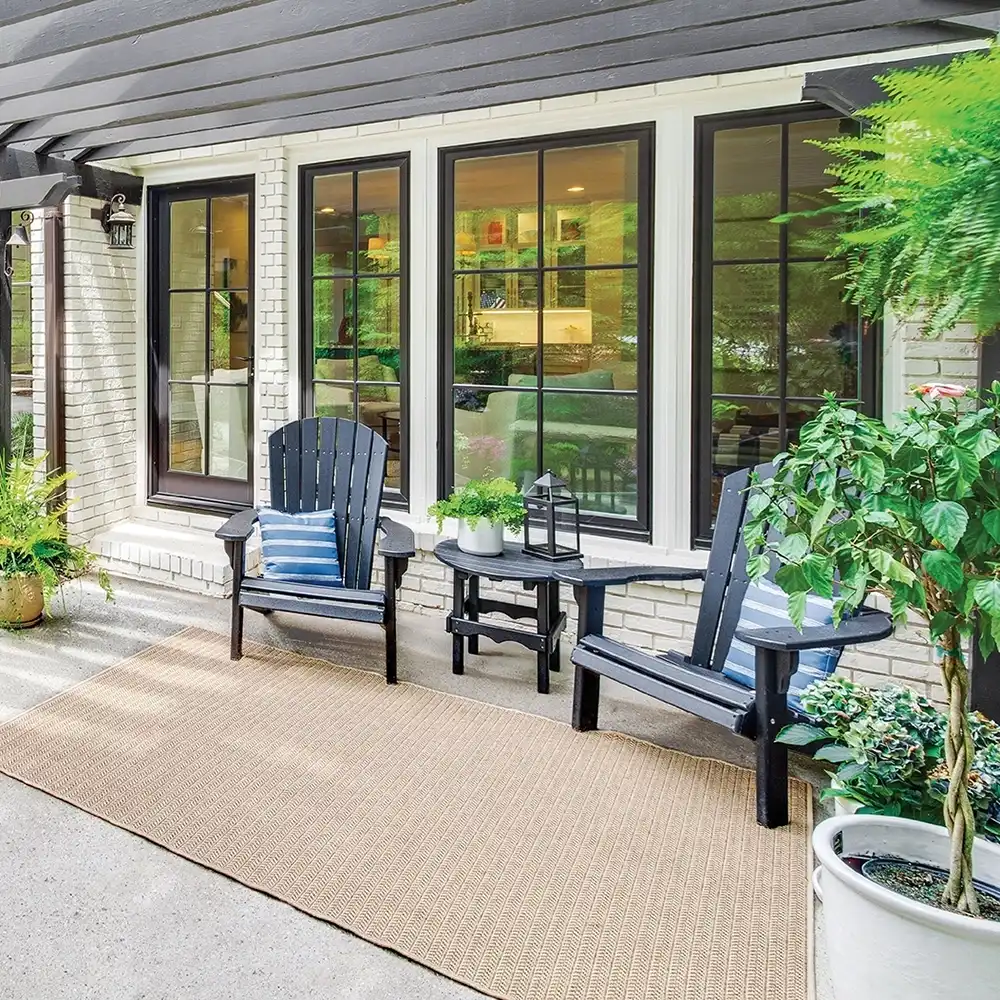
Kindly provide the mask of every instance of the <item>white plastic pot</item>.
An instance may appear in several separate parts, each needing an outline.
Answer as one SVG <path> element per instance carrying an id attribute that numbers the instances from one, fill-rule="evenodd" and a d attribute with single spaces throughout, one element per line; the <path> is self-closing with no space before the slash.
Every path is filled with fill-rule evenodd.
<path id="1" fill-rule="evenodd" d="M 503 524 L 490 521 L 485 518 L 480 518 L 477 522 L 475 529 L 471 528 L 464 519 L 459 519 L 457 545 L 462 551 L 473 555 L 484 556 L 497 556 L 503 553 Z"/>
<path id="2" fill-rule="evenodd" d="M 945 911 L 909 899 L 872 882 L 843 862 L 839 856 L 891 855 L 948 869 L 949 843 L 946 828 L 910 820 L 880 816 L 836 816 L 823 822 L 814 830 L 813 847 L 820 867 L 813 879 L 823 903 L 830 971 L 836 1000 L 996 1000 L 1000 986 L 1000 924 Z M 977 838 L 974 856 L 974 873 L 977 881 L 1000 887 L 1000 847 Z"/>

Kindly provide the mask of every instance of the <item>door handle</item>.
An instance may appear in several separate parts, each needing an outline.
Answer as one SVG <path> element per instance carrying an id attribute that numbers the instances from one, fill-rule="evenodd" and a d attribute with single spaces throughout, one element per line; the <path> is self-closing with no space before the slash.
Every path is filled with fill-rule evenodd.
<path id="1" fill-rule="evenodd" d="M 254 360 L 252 356 L 232 356 L 234 360 L 243 361 L 247 363 L 248 376 L 252 378 L 254 369 Z"/>

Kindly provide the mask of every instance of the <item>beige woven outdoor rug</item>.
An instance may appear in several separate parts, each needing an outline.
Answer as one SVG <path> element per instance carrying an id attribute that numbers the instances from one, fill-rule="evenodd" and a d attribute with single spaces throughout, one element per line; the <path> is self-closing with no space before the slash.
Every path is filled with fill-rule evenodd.
<path id="1" fill-rule="evenodd" d="M 610 732 L 577 734 L 567 725 L 410 685 L 387 687 L 381 676 L 249 643 L 243 661 L 230 663 L 226 637 L 192 628 L 109 669 L 0 727 L 0 770 L 169 849 L 495 997 L 542 1000 L 797 1000 L 808 997 L 810 793 L 797 781 L 791 789 L 792 826 L 770 832 L 755 825 L 752 773 L 717 761 L 694 758 Z"/>

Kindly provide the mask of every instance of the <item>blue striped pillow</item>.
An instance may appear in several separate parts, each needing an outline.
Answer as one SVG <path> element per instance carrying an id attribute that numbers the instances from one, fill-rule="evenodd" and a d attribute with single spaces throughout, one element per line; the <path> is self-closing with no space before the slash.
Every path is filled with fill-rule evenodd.
<path id="1" fill-rule="evenodd" d="M 339 561 L 335 525 L 335 516 L 332 510 L 294 514 L 290 514 L 270 509 L 261 509 L 258 514 L 262 540 L 262 559 L 265 577 L 272 580 L 323 585 L 331 587 L 343 587 L 343 579 Z"/>
<path id="2" fill-rule="evenodd" d="M 787 609 L 788 595 L 776 585 L 766 579 L 749 585 L 742 605 L 738 629 L 747 630 L 790 626 L 791 622 Z M 791 679 L 788 700 L 791 707 L 801 712 L 800 695 L 809 685 L 830 676 L 836 669 L 842 649 L 829 647 L 800 652 L 798 669 Z M 755 648 L 734 638 L 722 672 L 725 676 L 750 689 L 755 688 Z M 805 625 L 830 625 L 833 621 L 833 602 L 811 595 L 807 599 Z"/>

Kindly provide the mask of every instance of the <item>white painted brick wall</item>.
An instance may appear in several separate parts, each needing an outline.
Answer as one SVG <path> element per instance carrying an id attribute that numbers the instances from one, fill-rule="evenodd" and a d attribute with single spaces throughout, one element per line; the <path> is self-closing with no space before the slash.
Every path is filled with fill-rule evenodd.
<path id="1" fill-rule="evenodd" d="M 72 196 L 64 204 L 65 232 L 65 289 L 66 323 L 65 370 L 67 467 L 75 474 L 67 489 L 71 503 L 67 521 L 72 536 L 89 539 L 98 531 L 127 517 L 135 498 L 137 461 L 136 424 L 137 364 L 136 349 L 136 260 L 134 252 L 112 253 L 99 220 L 91 217 L 91 210 L 103 206 L 99 200 Z"/>
<path id="2" fill-rule="evenodd" d="M 255 423 L 258 449 L 256 495 L 260 503 L 266 503 L 269 497 L 268 483 L 267 438 L 270 433 L 288 421 L 291 386 L 290 381 L 289 310 L 297 299 L 289 283 L 289 256 L 295 249 L 288 246 L 287 231 L 290 194 L 287 152 L 278 140 L 272 140 L 273 147 L 266 150 L 258 171 L 256 253 L 258 299 L 255 305 L 255 376 L 257 403 Z"/>
<path id="3" fill-rule="evenodd" d="M 46 451 L 45 428 L 45 297 L 43 219 L 44 209 L 32 209 L 34 220 L 30 230 L 31 292 L 32 355 L 32 400 L 34 453 L 37 457 Z"/>

